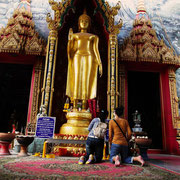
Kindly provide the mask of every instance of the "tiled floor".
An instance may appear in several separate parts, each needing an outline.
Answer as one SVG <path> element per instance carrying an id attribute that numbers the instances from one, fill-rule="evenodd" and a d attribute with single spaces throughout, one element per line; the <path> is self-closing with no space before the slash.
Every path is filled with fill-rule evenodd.
<path id="1" fill-rule="evenodd" d="M 165 154 L 149 154 L 148 156 L 150 160 L 149 159 L 149 163 L 155 164 L 154 165 L 159 167 L 163 169 L 165 169 L 172 172 L 176 172 L 175 173 L 180 175 L 180 156 L 171 155 Z"/>

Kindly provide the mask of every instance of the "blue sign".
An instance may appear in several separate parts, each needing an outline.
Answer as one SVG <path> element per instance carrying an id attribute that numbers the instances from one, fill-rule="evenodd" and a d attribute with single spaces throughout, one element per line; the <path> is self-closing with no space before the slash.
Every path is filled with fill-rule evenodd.
<path id="1" fill-rule="evenodd" d="M 55 122 L 56 118 L 54 117 L 38 117 L 36 127 L 36 137 L 41 138 L 53 138 L 54 134 L 55 126 Z"/>

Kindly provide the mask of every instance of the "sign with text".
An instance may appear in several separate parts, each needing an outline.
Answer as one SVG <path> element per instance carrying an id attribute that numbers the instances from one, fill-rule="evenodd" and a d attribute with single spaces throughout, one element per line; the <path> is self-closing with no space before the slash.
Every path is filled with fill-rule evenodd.
<path id="1" fill-rule="evenodd" d="M 55 125 L 56 118 L 54 117 L 38 117 L 37 121 L 36 130 L 36 137 L 41 138 L 53 138 L 54 135 Z"/>

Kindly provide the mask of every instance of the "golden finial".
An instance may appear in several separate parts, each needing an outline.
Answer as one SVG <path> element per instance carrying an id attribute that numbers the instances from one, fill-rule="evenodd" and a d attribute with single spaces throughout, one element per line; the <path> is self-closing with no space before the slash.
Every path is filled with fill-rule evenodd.
<path id="1" fill-rule="evenodd" d="M 86 14 L 87 16 L 87 12 L 86 8 L 84 8 L 83 13 L 84 14 Z"/>
<path id="2" fill-rule="evenodd" d="M 90 29 L 91 20 L 90 16 L 87 15 L 86 8 L 84 8 L 83 13 L 79 18 L 79 20 L 78 25 L 81 19 L 88 19 L 89 23 L 89 27 Z M 79 28 L 80 30 L 80 27 Z"/>
<path id="3" fill-rule="evenodd" d="M 144 4 L 144 0 L 138 0 L 137 12 L 141 11 L 145 11 L 146 13 L 145 5 Z"/>

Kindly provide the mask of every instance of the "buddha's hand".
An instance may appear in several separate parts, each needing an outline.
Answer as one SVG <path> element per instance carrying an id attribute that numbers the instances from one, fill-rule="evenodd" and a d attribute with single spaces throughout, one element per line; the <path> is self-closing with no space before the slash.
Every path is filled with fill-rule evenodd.
<path id="1" fill-rule="evenodd" d="M 99 64 L 99 68 L 100 78 L 102 76 L 103 72 L 102 67 L 102 63 Z"/>
<path id="2" fill-rule="evenodd" d="M 72 40 L 73 31 L 72 28 L 69 29 L 68 40 Z"/>

